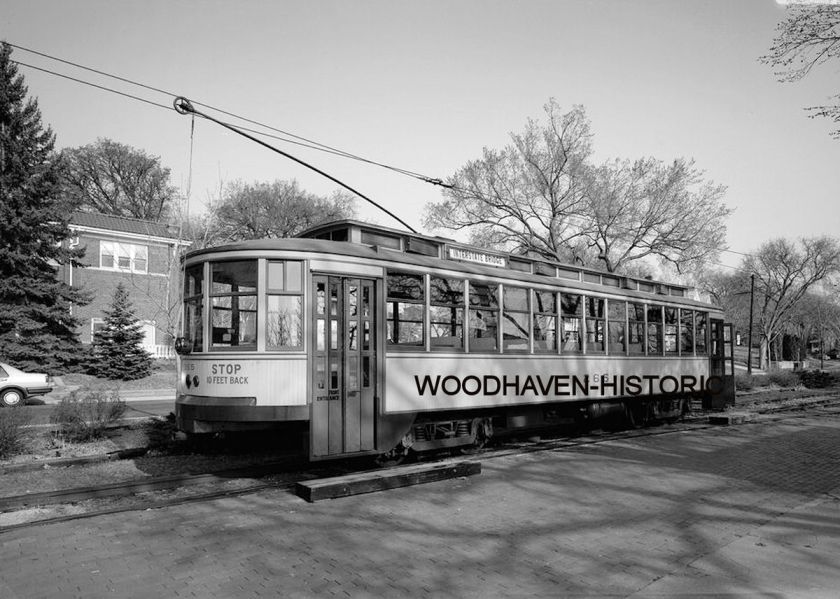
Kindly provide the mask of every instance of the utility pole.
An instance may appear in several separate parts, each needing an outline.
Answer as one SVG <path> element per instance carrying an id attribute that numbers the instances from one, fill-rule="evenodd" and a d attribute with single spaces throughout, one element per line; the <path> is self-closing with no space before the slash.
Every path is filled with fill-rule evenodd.
<path id="1" fill-rule="evenodd" d="M 755 273 L 751 274 L 750 305 L 748 339 L 747 374 L 752 375 L 752 347 L 753 325 L 754 297 Z"/>

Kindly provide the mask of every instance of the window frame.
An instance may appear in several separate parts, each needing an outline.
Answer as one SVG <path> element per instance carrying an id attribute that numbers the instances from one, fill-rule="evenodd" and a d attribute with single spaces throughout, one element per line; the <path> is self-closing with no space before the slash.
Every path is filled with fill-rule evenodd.
<path id="1" fill-rule="evenodd" d="M 269 258 L 265 260 L 264 309 L 264 352 L 279 353 L 300 352 L 306 349 L 306 322 L 304 289 L 305 285 L 305 266 L 303 260 L 273 259 Z M 294 297 L 298 299 L 298 316 L 297 321 L 298 345 L 270 345 L 270 330 L 272 316 L 271 301 L 273 297 L 282 298 Z M 282 279 L 280 287 L 272 287 L 271 267 L 277 264 L 282 265 Z M 289 264 L 295 264 L 298 272 L 290 274 Z M 260 294 L 260 272 L 258 272 L 257 289 L 258 297 Z M 256 325 L 259 325 L 259 308 L 258 308 Z M 257 326 L 258 337 L 260 333 L 259 327 Z M 291 283 L 295 284 L 297 288 L 292 287 Z M 258 338 L 258 347 L 260 343 Z"/>
<path id="2" fill-rule="evenodd" d="M 547 290 L 531 288 L 531 321 L 532 354 L 557 354 L 559 351 L 559 337 L 558 333 L 559 315 L 558 309 L 559 304 L 558 297 L 559 293 L 555 290 Z M 553 319 L 553 340 L 550 347 L 546 348 L 538 348 L 536 334 L 537 328 L 534 323 L 538 317 L 549 317 Z M 552 300 L 552 304 L 553 311 L 543 311 L 537 309 L 538 302 L 535 300 L 538 294 L 550 294 Z"/>
<path id="3" fill-rule="evenodd" d="M 429 324 L 428 344 L 431 352 L 466 352 L 467 325 L 465 318 L 467 311 L 467 278 L 430 274 L 428 278 L 428 305 L 427 316 Z M 434 297 L 436 290 L 434 283 L 436 280 L 453 281 L 460 284 L 460 290 L 453 291 L 449 290 L 448 293 L 460 293 L 460 301 L 454 302 L 435 301 Z M 433 331 L 435 326 L 460 327 L 460 337 L 453 335 L 434 336 Z M 433 308 L 442 308 L 451 310 L 449 322 L 434 319 Z M 460 344 L 456 346 L 448 345 L 436 345 L 433 340 L 448 337 L 460 339 Z M 460 313 L 460 320 L 456 317 Z"/>
<path id="4" fill-rule="evenodd" d="M 208 322 L 211 334 L 208 340 L 208 350 L 212 352 L 220 352 L 231 351 L 236 352 L 259 351 L 260 323 L 260 258 L 239 258 L 237 259 L 209 261 L 208 302 Z M 253 343 L 241 344 L 217 345 L 213 337 L 215 326 L 214 314 L 217 309 L 225 309 L 225 306 L 216 307 L 214 300 L 224 298 L 230 298 L 231 305 L 229 309 L 231 313 L 231 325 L 233 324 L 233 313 L 241 314 L 243 310 L 238 305 L 234 310 L 234 303 L 239 304 L 240 298 L 253 297 L 254 310 L 244 310 L 254 314 L 254 323 L 253 328 L 254 336 Z M 222 264 L 230 264 L 240 262 L 252 262 L 255 278 L 254 291 L 220 292 L 214 292 L 214 266 Z M 231 326 L 231 330 L 235 331 L 239 334 L 241 324 L 235 327 Z"/>
<path id="5" fill-rule="evenodd" d="M 113 240 L 99 240 L 99 269 L 104 270 L 120 272 L 129 272 L 135 274 L 150 274 L 149 263 L 149 245 L 131 243 Z M 128 262 L 128 266 L 120 266 L 120 258 L 127 258 Z M 106 265 L 106 256 L 110 257 L 110 265 Z M 143 268 L 138 267 L 138 261 L 143 262 Z M 142 253 L 142 257 L 137 255 Z M 109 253 L 106 248 L 111 250 Z"/>
<path id="6" fill-rule="evenodd" d="M 533 319 L 532 318 L 531 289 L 527 287 L 503 284 L 501 291 L 502 298 L 501 307 L 501 326 L 499 327 L 502 340 L 501 349 L 503 353 L 519 354 L 524 353 L 531 353 L 532 347 L 533 329 L 532 331 Z M 521 317 L 524 315 L 526 329 L 525 344 L 524 348 L 519 347 L 513 348 L 508 346 L 506 342 L 509 340 L 505 339 L 505 325 L 509 322 L 507 318 L 507 314 L 517 315 Z M 508 308 L 506 305 L 508 290 L 520 291 L 524 294 L 525 304 L 524 311 L 521 307 L 515 308 Z M 510 341 L 519 340 L 521 343 L 522 337 L 510 338 Z M 509 321 L 515 323 L 514 318 Z"/>
<path id="7" fill-rule="evenodd" d="M 386 304 L 385 315 L 385 338 L 387 350 L 422 351 L 426 349 L 428 338 L 427 329 L 428 311 L 427 307 L 428 291 L 428 278 L 425 274 L 407 271 L 393 270 L 388 270 L 385 275 L 385 300 Z M 393 321 L 396 325 L 400 322 L 399 318 L 390 318 L 391 312 L 396 317 L 399 313 L 399 306 L 402 304 L 416 306 L 420 306 L 421 311 L 420 328 L 421 339 L 419 343 L 402 343 L 392 340 L 388 334 L 389 326 Z M 420 283 L 420 298 L 407 298 L 390 295 L 391 288 L 389 280 L 390 276 L 405 276 L 418 278 Z M 407 323 L 419 323 L 415 320 L 408 320 Z M 394 331 L 398 335 L 398 327 L 395 326 Z"/>

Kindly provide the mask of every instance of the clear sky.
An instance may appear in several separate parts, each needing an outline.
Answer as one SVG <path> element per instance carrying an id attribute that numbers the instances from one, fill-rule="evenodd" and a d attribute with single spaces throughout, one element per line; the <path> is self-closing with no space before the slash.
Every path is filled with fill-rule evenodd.
<path id="1" fill-rule="evenodd" d="M 0 39 L 182 95 L 364 157 L 443 179 L 488 147 L 502 147 L 553 96 L 563 108 L 584 104 L 591 120 L 596 158 L 693 157 L 709 179 L 728 186 L 727 204 L 736 210 L 729 220 L 728 248 L 746 253 L 770 238 L 840 233 L 840 141 L 830 138 L 831 122 L 807 118 L 803 107 L 819 104 L 840 90 L 840 63 L 822 67 L 801 83 L 781 84 L 758 58 L 768 50 L 785 9 L 772 0 L 502 1 L 495 0 L 221 1 L 4 0 L 0 18 Z M 190 169 L 190 118 L 21 67 L 32 95 L 38 97 L 44 121 L 54 129 L 59 147 L 80 146 L 104 136 L 157 155 L 172 171 L 173 183 L 186 192 L 191 171 L 191 210 L 198 211 L 227 183 L 296 178 L 306 190 L 327 195 L 337 185 L 214 124 L 197 119 Z M 369 165 L 274 141 L 278 146 L 355 187 L 420 230 L 424 205 L 441 197 L 437 187 Z M 172 98 L 136 88 L 17 50 L 12 58 L 171 105 Z M 391 226 L 398 224 L 360 202 L 360 214 Z M 721 256 L 724 263 L 735 266 L 741 258 L 732 253 Z"/>

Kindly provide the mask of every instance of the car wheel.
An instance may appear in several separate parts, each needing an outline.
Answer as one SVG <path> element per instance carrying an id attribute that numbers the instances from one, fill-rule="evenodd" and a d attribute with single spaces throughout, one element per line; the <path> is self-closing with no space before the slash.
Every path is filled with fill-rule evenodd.
<path id="1" fill-rule="evenodd" d="M 12 388 L 10 389 L 6 389 L 0 392 L 0 405 L 11 407 L 23 403 L 24 397 L 23 393 L 17 389 Z"/>

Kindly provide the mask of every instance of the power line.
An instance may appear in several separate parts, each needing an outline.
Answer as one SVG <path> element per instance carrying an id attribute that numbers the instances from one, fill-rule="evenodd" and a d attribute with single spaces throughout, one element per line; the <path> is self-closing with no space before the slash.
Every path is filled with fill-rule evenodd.
<path id="1" fill-rule="evenodd" d="M 372 160 L 277 128 L 217 107 L 194 100 L 195 104 L 260 127 L 300 140 L 300 142 L 274 136 L 259 131 L 248 130 L 256 134 L 268 136 L 289 143 L 294 143 L 313 149 L 323 151 L 383 168 L 439 186 L 446 186 L 440 178 L 433 178 L 417 172 Z M 11 47 L 107 77 L 175 98 L 178 94 L 97 69 L 8 42 Z M 110 89 L 56 73 L 28 65 L 24 65 L 96 87 L 103 89 Z"/>
<path id="2" fill-rule="evenodd" d="M 180 114 L 186 115 L 187 114 L 197 115 L 223 126 L 271 150 L 300 164 L 340 185 L 386 213 L 413 233 L 417 234 L 417 231 L 397 216 L 382 206 L 365 195 L 334 177 L 302 160 L 295 157 L 256 138 L 231 125 L 196 110 L 188 99 L 181 97 L 177 97 L 174 103 L 174 109 Z"/>
<path id="3" fill-rule="evenodd" d="M 168 110 L 174 110 L 171 106 L 160 104 L 144 98 L 123 92 L 76 78 L 43 68 L 32 65 L 15 60 L 10 59 L 11 62 L 17 65 L 29 68 L 66 79 L 92 87 L 142 102 L 161 108 Z"/>

